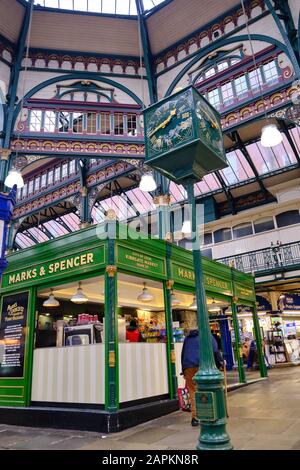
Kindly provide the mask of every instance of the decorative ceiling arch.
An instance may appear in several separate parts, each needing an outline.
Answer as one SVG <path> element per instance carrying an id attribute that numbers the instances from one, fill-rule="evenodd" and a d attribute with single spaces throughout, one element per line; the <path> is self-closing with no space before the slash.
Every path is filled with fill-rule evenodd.
<path id="1" fill-rule="evenodd" d="M 232 44 L 237 43 L 246 42 L 250 41 L 248 35 L 240 35 L 223 40 L 218 44 L 212 44 L 208 46 L 197 54 L 178 74 L 169 87 L 166 92 L 165 97 L 171 95 L 176 86 L 180 81 L 196 63 L 207 55 L 217 50 L 221 47 Z M 293 65 L 299 67 L 290 57 L 289 51 L 285 44 L 272 37 L 258 34 L 253 34 L 249 37 L 254 41 L 265 42 L 276 46 L 284 52 L 292 61 Z"/>
<path id="2" fill-rule="evenodd" d="M 29 91 L 23 98 L 24 101 L 20 100 L 14 111 L 13 128 L 14 128 L 16 121 L 21 109 L 22 102 L 28 100 L 41 90 L 53 84 L 70 80 L 88 80 L 97 81 L 108 84 L 124 92 L 134 100 L 136 104 L 143 108 L 144 104 L 137 95 L 128 88 L 121 84 L 117 82 L 106 77 L 101 76 L 101 74 L 99 74 L 96 79 L 95 73 L 87 72 L 81 72 L 79 73 L 74 73 L 61 76 L 54 77 L 45 81 L 40 83 Z"/>

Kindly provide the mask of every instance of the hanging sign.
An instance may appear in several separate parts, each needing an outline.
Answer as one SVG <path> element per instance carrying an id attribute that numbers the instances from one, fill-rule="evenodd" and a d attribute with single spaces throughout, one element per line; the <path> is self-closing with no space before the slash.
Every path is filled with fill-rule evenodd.
<path id="1" fill-rule="evenodd" d="M 104 264 L 105 260 L 104 255 L 104 246 L 100 247 L 97 247 L 93 249 L 74 254 L 44 263 L 26 268 L 24 269 L 6 273 L 3 274 L 2 287 L 10 287 L 17 286 L 21 284 L 30 284 L 38 282 L 42 279 L 48 279 L 52 277 L 56 277 L 72 273 L 76 274 L 78 272 L 86 271 L 96 267 L 97 265 Z"/>
<path id="2" fill-rule="evenodd" d="M 29 292 L 24 292 L 10 296 L 4 296 L 2 300 L 2 309 L 0 329 L 0 377 L 22 378 L 24 375 L 24 363 L 27 326 L 28 300 Z"/>
<path id="3" fill-rule="evenodd" d="M 166 268 L 165 259 L 161 258 L 136 250 L 132 250 L 125 247 L 121 245 L 117 245 L 117 264 L 122 266 L 124 268 L 130 268 L 146 273 L 164 276 L 166 275 Z"/>
<path id="4" fill-rule="evenodd" d="M 250 287 L 246 287 L 242 285 L 238 284 L 235 284 L 235 292 L 238 298 L 241 299 L 252 301 L 255 301 L 255 295 L 254 291 Z"/>
<path id="5" fill-rule="evenodd" d="M 298 294 L 286 294 L 284 298 L 278 299 L 278 309 L 282 311 L 283 310 L 296 311 L 300 311 L 300 295 Z"/>
<path id="6" fill-rule="evenodd" d="M 267 311 L 272 311 L 272 306 L 270 302 L 264 297 L 259 295 L 256 295 L 257 309 L 258 312 Z"/>

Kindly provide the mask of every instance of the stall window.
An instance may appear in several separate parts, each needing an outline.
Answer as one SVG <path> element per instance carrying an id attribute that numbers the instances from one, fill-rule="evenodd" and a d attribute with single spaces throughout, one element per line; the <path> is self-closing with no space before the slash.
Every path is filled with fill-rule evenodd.
<path id="1" fill-rule="evenodd" d="M 33 192 L 34 181 L 32 180 L 30 180 L 28 184 L 28 195 L 31 195 Z"/>
<path id="2" fill-rule="evenodd" d="M 66 178 L 68 175 L 68 163 L 66 162 L 62 164 L 62 178 Z"/>
<path id="3" fill-rule="evenodd" d="M 232 239 L 232 233 L 231 228 L 223 228 L 225 229 L 220 229 L 214 232 L 214 242 L 216 243 L 220 243 Z"/>
<path id="4" fill-rule="evenodd" d="M 277 215 L 276 216 L 277 225 L 279 228 L 300 223 L 300 215 L 298 210 L 290 210 Z"/>
<path id="5" fill-rule="evenodd" d="M 255 221 L 254 222 L 254 227 L 255 233 L 259 233 L 267 231 L 272 230 L 275 228 L 274 223 L 274 221 L 272 217 L 265 217 L 267 218 L 262 218 Z"/>
<path id="6" fill-rule="evenodd" d="M 253 230 L 252 223 L 242 223 L 244 224 L 240 224 L 234 227 L 233 228 L 233 238 L 239 238 L 254 234 L 253 233 Z"/>
<path id="7" fill-rule="evenodd" d="M 38 289 L 37 300 L 38 322 L 37 328 L 35 348 L 52 347 L 58 347 L 86 345 L 104 342 L 103 333 L 104 303 L 104 279 L 102 276 L 96 278 L 86 279 L 80 283 L 75 282 L 55 287 L 51 290 L 47 288 Z M 76 303 L 76 296 L 79 286 L 86 300 L 82 303 Z"/>
<path id="8" fill-rule="evenodd" d="M 55 168 L 54 175 L 55 183 L 58 183 L 60 181 L 61 175 L 61 167 L 59 166 Z"/>
<path id="9" fill-rule="evenodd" d="M 69 174 L 71 175 L 75 173 L 76 171 L 76 162 L 74 159 L 70 161 L 69 164 Z"/>

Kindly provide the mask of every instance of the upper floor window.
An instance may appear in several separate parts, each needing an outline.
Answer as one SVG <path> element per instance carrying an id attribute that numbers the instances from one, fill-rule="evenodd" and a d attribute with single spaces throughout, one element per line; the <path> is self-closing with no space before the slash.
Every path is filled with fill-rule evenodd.
<path id="1" fill-rule="evenodd" d="M 45 174 L 42 174 L 41 179 L 41 188 L 45 188 L 47 184 L 47 173 L 43 173 Z"/>
<path id="2" fill-rule="evenodd" d="M 232 239 L 232 233 L 231 228 L 223 228 L 225 229 L 220 229 L 215 231 L 214 234 L 214 242 L 216 243 L 220 243 Z"/>
<path id="3" fill-rule="evenodd" d="M 38 191 L 40 188 L 40 176 L 37 176 L 35 179 L 34 187 L 34 191 Z"/>
<path id="4" fill-rule="evenodd" d="M 254 222 L 254 229 L 255 233 L 259 233 L 275 229 L 273 217 L 265 217 L 267 218 L 262 218 L 255 221 Z"/>
<path id="5" fill-rule="evenodd" d="M 57 168 L 56 166 L 54 173 L 54 177 L 55 183 L 59 182 L 61 177 L 61 168 L 59 165 Z"/>
<path id="6" fill-rule="evenodd" d="M 212 244 L 213 240 L 212 233 L 204 233 L 203 238 L 203 244 L 205 245 Z"/>
<path id="7" fill-rule="evenodd" d="M 97 117 L 96 113 L 88 113 L 87 118 L 87 133 L 90 134 L 95 134 L 97 130 Z"/>
<path id="8" fill-rule="evenodd" d="M 107 135 L 111 133 L 110 130 L 110 114 L 104 112 L 100 114 L 101 121 L 101 125 L 100 130 L 101 128 L 101 134 L 105 134 Z"/>
<path id="9" fill-rule="evenodd" d="M 53 183 L 53 170 L 49 170 L 48 173 L 48 179 L 47 183 L 48 185 L 52 185 Z"/>
<path id="10" fill-rule="evenodd" d="M 233 88 L 231 82 L 229 82 L 221 86 L 221 90 L 223 99 L 223 103 L 224 105 L 228 105 L 234 101 L 234 93 Z"/>
<path id="11" fill-rule="evenodd" d="M 258 69 L 257 69 L 250 71 L 248 75 L 249 79 L 250 89 L 255 92 L 257 92 L 260 88 L 262 84 L 262 75 L 260 70 Z"/>
<path id="12" fill-rule="evenodd" d="M 44 117 L 44 131 L 47 132 L 55 132 L 56 122 L 56 113 L 53 111 L 46 111 Z"/>
<path id="13" fill-rule="evenodd" d="M 115 113 L 114 116 L 114 131 L 115 135 L 123 135 L 124 131 L 123 114 L 119 113 Z"/>
<path id="14" fill-rule="evenodd" d="M 136 136 L 137 134 L 137 118 L 136 114 L 128 114 L 127 117 L 127 132 L 129 136 Z"/>
<path id="15" fill-rule="evenodd" d="M 68 132 L 70 123 L 70 112 L 60 111 L 58 115 L 58 120 L 59 132 Z"/>
<path id="16" fill-rule="evenodd" d="M 298 210 L 290 210 L 276 215 L 277 227 L 282 227 L 300 223 L 300 214 Z"/>
<path id="17" fill-rule="evenodd" d="M 76 159 L 75 161 L 74 159 L 70 161 L 69 164 L 69 174 L 71 175 L 75 173 L 76 171 Z"/>
<path id="18" fill-rule="evenodd" d="M 275 61 L 274 60 L 264 65 L 263 66 L 263 71 L 265 80 L 268 84 L 272 83 L 276 83 L 278 80 L 278 75 L 279 77 L 277 66 Z"/>
<path id="19" fill-rule="evenodd" d="M 29 127 L 31 132 L 39 132 L 41 131 L 42 123 L 42 111 L 40 110 L 31 110 L 30 115 L 30 125 Z"/>
<path id="20" fill-rule="evenodd" d="M 244 224 L 240 224 L 234 227 L 233 228 L 233 236 L 235 239 L 251 235 L 253 234 L 253 230 L 252 223 L 242 223 Z"/>
<path id="21" fill-rule="evenodd" d="M 82 113 L 78 113 L 74 112 L 72 114 L 73 124 L 72 128 L 74 133 L 83 133 L 84 125 L 84 116 Z"/>
<path id="22" fill-rule="evenodd" d="M 248 84 L 245 75 L 242 75 L 234 80 L 235 87 L 236 93 L 238 97 L 242 97 L 248 94 Z"/>
<path id="23" fill-rule="evenodd" d="M 207 95 L 208 100 L 213 107 L 218 108 L 220 105 L 220 98 L 219 89 L 217 88 L 213 90 L 210 90 Z"/>
<path id="24" fill-rule="evenodd" d="M 34 185 L 34 181 L 32 180 L 31 179 L 28 183 L 28 195 L 31 195 L 33 193 Z"/>
<path id="25" fill-rule="evenodd" d="M 68 163 L 66 162 L 62 164 L 62 178 L 66 178 L 68 175 Z"/>

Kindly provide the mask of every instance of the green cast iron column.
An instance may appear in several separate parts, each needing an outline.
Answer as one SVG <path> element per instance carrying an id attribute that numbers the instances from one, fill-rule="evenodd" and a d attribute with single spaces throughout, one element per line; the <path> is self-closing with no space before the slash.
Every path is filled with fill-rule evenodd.
<path id="1" fill-rule="evenodd" d="M 106 266 L 105 281 L 105 319 L 104 323 L 105 335 L 105 410 L 112 412 L 117 411 L 119 404 L 119 393 L 118 386 L 119 382 L 118 377 L 118 339 L 117 316 L 117 269 L 115 263 L 115 242 L 116 220 L 111 220 L 107 222 L 108 246 L 108 265 Z"/>
<path id="2" fill-rule="evenodd" d="M 235 341 L 236 353 L 236 357 L 238 364 L 239 379 L 240 383 L 246 383 L 246 380 L 245 371 L 241 355 L 241 345 L 239 331 L 237 315 L 237 312 L 235 300 L 232 300 L 231 309 L 232 307 L 232 320 L 234 329 Z"/>
<path id="3" fill-rule="evenodd" d="M 191 220 L 193 239 L 193 256 L 195 276 L 195 285 L 197 304 L 197 315 L 199 331 L 199 350 L 200 354 L 199 361 L 200 366 L 198 371 L 194 377 L 199 395 L 203 394 L 203 400 L 210 396 L 212 400 L 215 418 L 212 418 L 210 410 L 201 403 L 197 395 L 197 407 L 200 403 L 203 416 L 200 420 L 200 432 L 197 450 L 231 450 L 232 446 L 229 435 L 226 430 L 226 411 L 224 389 L 224 376 L 216 367 L 214 358 L 207 306 L 204 285 L 204 277 L 198 232 L 196 220 L 196 207 L 194 193 L 194 181 L 190 180 L 185 182 L 185 187 L 187 191 L 189 204 L 192 209 Z"/>
<path id="4" fill-rule="evenodd" d="M 166 255 L 168 281 L 164 281 L 164 289 L 165 311 L 166 330 L 167 346 L 168 371 L 169 383 L 169 390 L 171 399 L 176 399 L 178 396 L 178 382 L 176 372 L 176 360 L 174 339 L 173 330 L 172 306 L 171 291 L 174 283 L 171 279 L 171 268 L 170 264 L 171 250 L 171 245 L 167 242 L 167 257 Z"/>
<path id="5" fill-rule="evenodd" d="M 159 195 L 154 197 L 154 203 L 156 206 L 158 214 L 158 222 L 159 234 L 159 238 L 164 240 L 168 239 L 169 240 L 171 232 L 170 231 L 170 196 L 166 194 L 164 195 Z"/>
<path id="6" fill-rule="evenodd" d="M 260 374 L 263 378 L 268 376 L 262 348 L 262 344 L 261 333 L 259 322 L 259 317 L 258 319 L 256 304 L 254 303 L 252 310 L 253 321 L 254 327 L 256 344 L 258 356 L 259 365 L 260 369 Z M 255 291 L 255 278 L 253 278 L 254 288 Z"/>
<path id="7" fill-rule="evenodd" d="M 232 266 L 231 269 L 232 285 L 233 293 L 233 297 L 231 306 L 232 308 L 232 318 L 234 330 L 236 350 L 236 356 L 238 364 L 239 379 L 241 383 L 246 383 L 245 369 L 244 368 L 243 361 L 241 355 L 241 344 L 239 330 L 237 315 L 237 312 L 236 303 L 238 299 L 236 295 L 235 284 L 235 279 L 234 270 Z"/>

